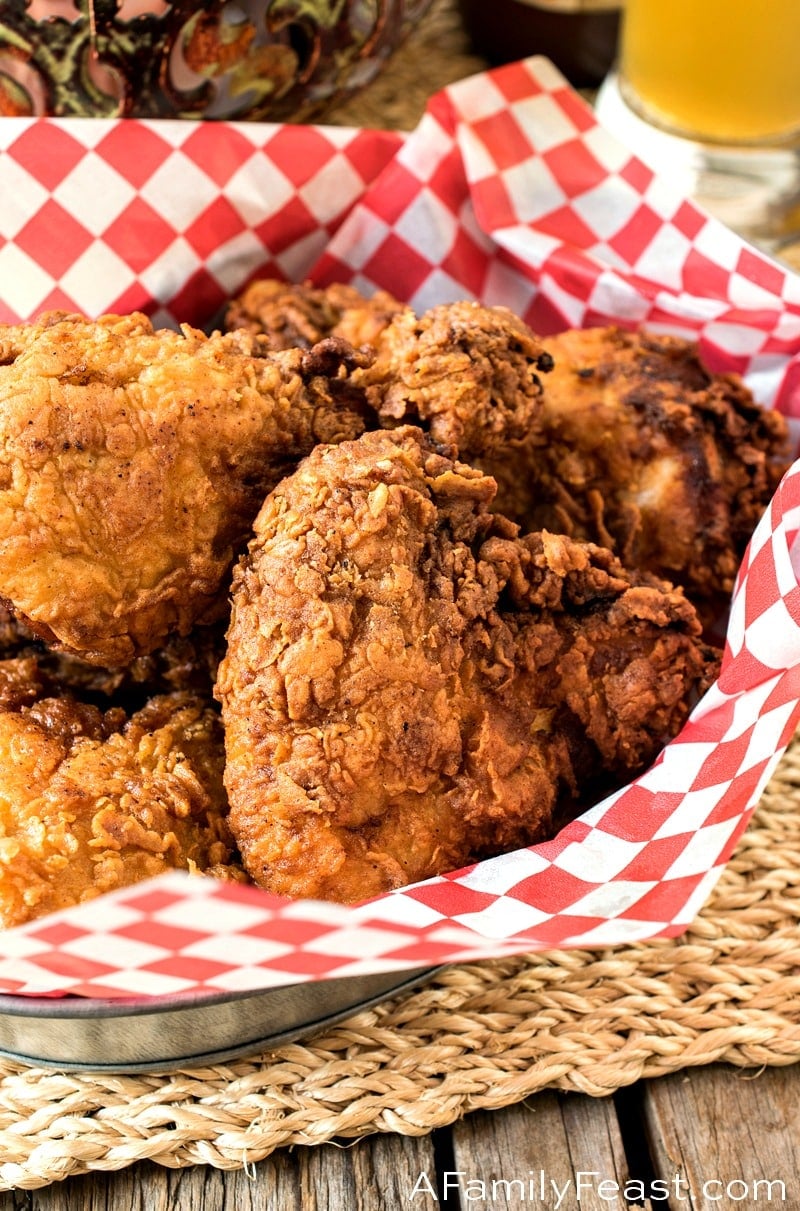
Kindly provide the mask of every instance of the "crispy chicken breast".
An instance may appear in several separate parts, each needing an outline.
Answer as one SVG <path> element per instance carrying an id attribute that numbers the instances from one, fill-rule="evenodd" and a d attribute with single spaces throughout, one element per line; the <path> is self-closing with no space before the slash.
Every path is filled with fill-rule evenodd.
<path id="1" fill-rule="evenodd" d="M 549 836 L 555 812 L 605 781 L 623 782 L 646 766 L 686 719 L 690 702 L 714 674 L 717 656 L 701 642 L 698 618 L 683 593 L 648 576 L 631 576 L 607 550 L 545 532 L 519 536 L 515 526 L 489 510 L 496 483 L 412 427 L 367 433 L 355 442 L 319 447 L 269 495 L 256 521 L 254 539 L 234 574 L 232 622 L 217 684 L 226 735 L 225 781 L 231 804 L 230 823 L 246 868 L 257 884 L 278 894 L 355 901 Z"/>
<path id="2" fill-rule="evenodd" d="M 48 642 L 105 667 L 125 664 L 161 645 L 170 633 L 186 634 L 196 621 L 208 621 L 225 611 L 229 570 L 266 492 L 316 444 L 358 435 L 365 426 L 361 394 L 348 392 L 347 374 L 355 356 L 349 346 L 330 340 L 312 351 L 293 350 L 264 357 L 259 341 L 245 333 L 207 336 L 192 329 L 155 331 L 143 314 L 95 320 L 55 313 L 30 326 L 0 329 L 0 594 L 23 623 Z"/>

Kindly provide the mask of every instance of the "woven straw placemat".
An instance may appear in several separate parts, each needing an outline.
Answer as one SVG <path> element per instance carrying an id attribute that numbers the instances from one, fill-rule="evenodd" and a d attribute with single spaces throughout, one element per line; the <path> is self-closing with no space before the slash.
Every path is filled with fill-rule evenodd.
<path id="1" fill-rule="evenodd" d="M 434 0 L 424 17 L 376 78 L 367 88 L 327 110 L 320 120 L 328 124 L 386 129 L 412 130 L 422 117 L 431 94 L 461 79 L 486 69 L 490 63 L 475 51 L 463 27 L 456 0 Z"/>
<path id="2" fill-rule="evenodd" d="M 553 952 L 448 968 L 427 986 L 356 1015 L 315 1037 L 247 1060 L 166 1075 L 75 1075 L 0 1062 L 0 1186 L 31 1189 L 90 1170 L 116 1170 L 146 1158 L 175 1169 L 200 1163 L 231 1170 L 262 1159 L 278 1148 L 384 1131 L 419 1136 L 454 1122 L 469 1110 L 502 1108 L 546 1087 L 603 1096 L 635 1081 L 719 1060 L 742 1066 L 786 1065 L 800 1057 L 800 734 L 787 752 L 709 903 L 683 937 L 589 952 Z"/>

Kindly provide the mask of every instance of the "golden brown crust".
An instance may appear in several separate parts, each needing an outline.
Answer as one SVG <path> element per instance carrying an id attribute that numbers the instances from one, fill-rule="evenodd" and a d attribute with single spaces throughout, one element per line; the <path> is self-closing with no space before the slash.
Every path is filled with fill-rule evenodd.
<path id="1" fill-rule="evenodd" d="M 318 442 L 356 436 L 365 427 L 363 401 L 346 386 L 349 347 L 331 342 L 314 352 L 294 350 L 264 358 L 247 334 L 207 337 L 193 329 L 154 331 L 145 316 L 104 317 L 97 321 L 55 314 L 28 328 L 0 330 L 0 594 L 38 636 L 104 667 L 124 664 L 160 645 L 168 633 L 186 634 L 196 620 L 209 621 L 223 612 L 229 569 L 266 491 Z"/>
<path id="2" fill-rule="evenodd" d="M 375 360 L 356 375 L 384 427 L 392 427 L 400 423 L 416 423 L 429 432 L 434 440 L 456 445 L 460 457 L 498 478 L 537 428 L 543 389 L 540 373 L 549 370 L 550 359 L 538 337 L 506 307 L 484 307 L 468 301 L 436 306 L 417 319 L 408 309 L 396 316 L 379 338 Z"/>
<path id="3" fill-rule="evenodd" d="M 121 709 L 102 711 L 68 696 L 44 697 L 33 659 L 0 662 L 0 831 L 0 924 L 9 927 L 175 868 L 214 872 L 241 879 L 227 820 L 227 803 L 222 780 L 224 755 L 218 714 L 192 695 L 179 693 L 155 698 L 129 719 Z"/>
<path id="4" fill-rule="evenodd" d="M 357 900 L 547 836 L 558 800 L 579 798 L 586 779 L 601 774 L 624 780 L 652 759 L 685 719 L 690 698 L 714 670 L 714 658 L 700 642 L 697 616 L 682 594 L 652 580 L 631 578 L 608 552 L 547 533 L 516 538 L 516 527 L 489 512 L 495 482 L 410 426 L 315 451 L 270 495 L 258 517 L 248 556 L 234 571 L 232 624 L 217 686 L 226 732 L 226 784 L 231 802 L 231 826 L 251 877 L 278 894 Z"/>
<path id="5" fill-rule="evenodd" d="M 226 330 L 242 329 L 264 336 L 270 349 L 309 348 L 327 336 L 341 337 L 356 348 L 366 345 L 374 345 L 394 315 L 408 309 L 386 291 L 377 291 L 370 299 L 353 287 L 342 283 L 335 283 L 327 287 L 315 287 L 310 282 L 294 285 L 274 279 L 259 279 L 249 284 L 227 307 L 224 320 Z"/>
<path id="6" fill-rule="evenodd" d="M 0 661 L 8 661 L 12 657 L 29 659 L 35 665 L 39 679 L 46 679 L 50 694 L 69 693 L 95 701 L 106 699 L 106 706 L 116 703 L 128 705 L 141 699 L 143 694 L 151 695 L 189 690 L 211 700 L 218 664 L 224 652 L 227 617 L 212 625 L 195 627 L 187 636 L 169 635 L 162 646 L 124 666 L 109 668 L 89 663 L 74 655 L 47 646 L 23 623 L 19 622 L 9 608 L 0 603 Z"/>
<path id="7" fill-rule="evenodd" d="M 759 407 L 738 375 L 710 374 L 701 361 L 696 343 L 673 337 L 628 332 L 616 327 L 567 331 L 543 341 L 555 365 L 546 379 L 540 426 L 518 498 L 498 503 L 526 525 L 545 526 L 611 547 L 627 567 L 643 567 L 683 585 L 692 598 L 712 614 L 729 596 L 746 544 L 789 462 L 788 431 L 784 417 Z"/>

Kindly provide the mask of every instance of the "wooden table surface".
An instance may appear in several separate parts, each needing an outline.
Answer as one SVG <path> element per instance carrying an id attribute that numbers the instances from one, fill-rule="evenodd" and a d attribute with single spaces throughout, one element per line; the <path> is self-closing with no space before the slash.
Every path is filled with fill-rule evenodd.
<path id="1" fill-rule="evenodd" d="M 634 1206 L 656 1211 L 727 1211 L 731 1208 L 779 1207 L 786 1211 L 800 1210 L 800 1066 L 774 1067 L 755 1072 L 718 1065 L 693 1069 L 633 1086 L 608 1099 L 544 1091 L 505 1110 L 469 1114 L 451 1127 L 422 1137 L 377 1134 L 354 1141 L 282 1150 L 246 1170 L 225 1171 L 203 1166 L 174 1171 L 146 1161 L 118 1171 L 75 1177 L 37 1191 L 0 1193 L 0 1211 L 295 1211 L 377 1211 L 445 1206 L 464 1211 L 540 1208 L 549 1211 L 618 1211 Z"/>

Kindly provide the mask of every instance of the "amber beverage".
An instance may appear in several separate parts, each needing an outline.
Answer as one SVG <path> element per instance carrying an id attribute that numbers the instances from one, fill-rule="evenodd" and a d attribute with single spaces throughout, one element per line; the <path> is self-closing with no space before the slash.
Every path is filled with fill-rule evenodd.
<path id="1" fill-rule="evenodd" d="M 742 144 L 778 142 L 800 135 L 800 0 L 766 0 L 758 5 L 751 0 L 626 0 L 620 51 L 620 91 L 630 107 L 652 123 L 693 139 Z"/>

